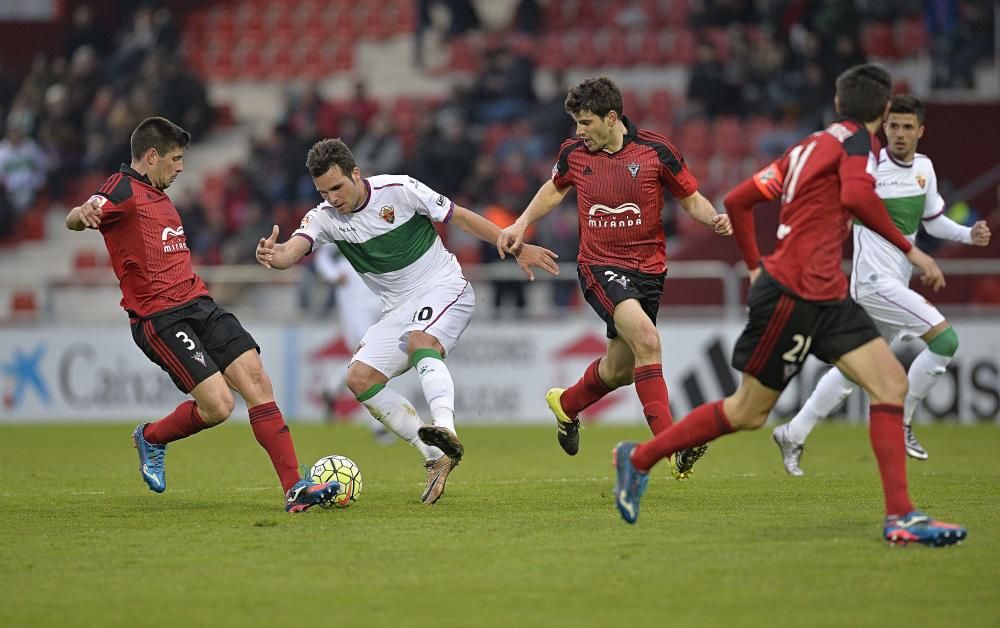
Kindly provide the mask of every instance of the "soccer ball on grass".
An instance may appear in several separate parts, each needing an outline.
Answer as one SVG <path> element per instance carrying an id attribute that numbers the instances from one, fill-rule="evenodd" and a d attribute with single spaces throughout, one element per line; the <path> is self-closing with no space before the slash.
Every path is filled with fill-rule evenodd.
<path id="1" fill-rule="evenodd" d="M 340 489 L 333 501 L 333 505 L 340 508 L 347 507 L 356 500 L 362 489 L 362 476 L 359 468 L 355 462 L 346 457 L 338 455 L 332 455 L 321 458 L 311 467 L 310 474 L 312 481 L 322 483 L 333 481 L 339 482 Z"/>

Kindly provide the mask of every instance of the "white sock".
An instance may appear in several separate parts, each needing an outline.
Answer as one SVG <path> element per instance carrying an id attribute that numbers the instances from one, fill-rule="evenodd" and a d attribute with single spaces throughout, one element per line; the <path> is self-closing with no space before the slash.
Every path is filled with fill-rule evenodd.
<path id="1" fill-rule="evenodd" d="M 930 390 L 945 373 L 947 366 L 953 358 L 935 353 L 926 347 L 913 361 L 908 372 L 909 389 L 904 402 L 904 425 L 910 425 L 912 421 L 915 410 L 927 395 Z"/>
<path id="2" fill-rule="evenodd" d="M 443 360 L 437 357 L 426 356 L 420 359 L 415 365 L 425 398 L 431 411 L 433 424 L 437 426 L 445 427 L 455 433 L 454 412 L 454 405 L 455 390 L 453 380 L 448 369 Z"/>
<path id="3" fill-rule="evenodd" d="M 389 388 L 384 387 L 377 394 L 362 402 L 372 415 L 390 430 L 402 439 L 417 448 L 426 460 L 436 460 L 442 456 L 443 452 L 435 447 L 427 445 L 417 437 L 417 429 L 423 425 L 413 405 L 405 398 Z"/>
<path id="4" fill-rule="evenodd" d="M 787 425 L 787 435 L 794 443 L 803 444 L 819 420 L 827 416 L 853 391 L 854 385 L 836 368 L 831 368 L 819 381 L 816 387 L 799 412 Z"/>

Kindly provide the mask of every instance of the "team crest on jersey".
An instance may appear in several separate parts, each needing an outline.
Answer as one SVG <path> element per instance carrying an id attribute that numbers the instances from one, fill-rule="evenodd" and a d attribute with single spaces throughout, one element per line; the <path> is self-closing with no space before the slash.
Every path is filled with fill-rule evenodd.
<path id="1" fill-rule="evenodd" d="M 919 173 L 916 176 L 916 181 L 917 183 L 920 187 L 922 189 L 925 187 L 926 183 L 926 178 L 923 174 Z"/>
<path id="2" fill-rule="evenodd" d="M 309 225 L 311 218 L 311 216 L 307 214 L 303 218 L 300 224 L 299 229 L 305 229 Z"/>
<path id="3" fill-rule="evenodd" d="M 206 364 L 203 352 L 195 352 L 192 356 L 193 359 L 198 362 L 203 366 L 207 365 Z"/>
<path id="4" fill-rule="evenodd" d="M 379 215 L 382 219 L 391 224 L 395 221 L 395 212 L 393 206 L 388 205 L 382 207 L 379 212 Z"/>
<path id="5" fill-rule="evenodd" d="M 633 162 L 626 165 L 634 181 L 635 180 L 640 169 L 640 164 Z"/>

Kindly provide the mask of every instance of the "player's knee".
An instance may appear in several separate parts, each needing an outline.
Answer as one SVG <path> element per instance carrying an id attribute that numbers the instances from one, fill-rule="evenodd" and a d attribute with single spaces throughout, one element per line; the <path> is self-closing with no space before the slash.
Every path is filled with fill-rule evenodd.
<path id="1" fill-rule="evenodd" d="M 351 392 L 357 397 L 369 389 L 376 383 L 371 377 L 359 370 L 353 368 L 348 370 L 346 385 Z"/>
<path id="2" fill-rule="evenodd" d="M 235 406 L 235 400 L 232 394 L 226 388 L 224 393 L 215 395 L 208 399 L 199 401 L 199 413 L 205 423 L 209 425 L 215 425 L 226 421 L 232 413 Z"/>
<path id="3" fill-rule="evenodd" d="M 949 326 L 943 331 L 928 342 L 928 347 L 932 352 L 942 356 L 953 357 L 957 352 L 959 341 L 957 334 L 952 327 Z"/>
<path id="4" fill-rule="evenodd" d="M 901 366 L 890 373 L 886 373 L 882 379 L 878 390 L 869 391 L 873 403 L 885 403 L 897 405 L 901 405 L 905 398 L 908 388 L 908 381 L 905 373 Z"/>

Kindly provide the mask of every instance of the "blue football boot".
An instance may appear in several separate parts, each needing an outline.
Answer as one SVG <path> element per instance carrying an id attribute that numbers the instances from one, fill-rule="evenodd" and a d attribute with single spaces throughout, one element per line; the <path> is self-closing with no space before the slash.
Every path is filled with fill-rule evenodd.
<path id="1" fill-rule="evenodd" d="M 144 438 L 143 431 L 146 424 L 140 424 L 135 429 L 132 435 L 133 445 L 137 450 L 139 458 L 139 467 L 142 477 L 150 490 L 159 493 L 165 492 L 166 487 L 164 461 L 166 448 L 165 444 L 151 444 Z"/>
<path id="2" fill-rule="evenodd" d="M 639 514 L 640 500 L 647 487 L 648 475 L 636 469 L 631 460 L 631 454 L 638 444 L 631 442 L 620 442 L 613 450 L 613 463 L 616 469 L 616 476 L 615 497 L 616 505 L 622 517 L 627 523 L 634 524 Z"/>

